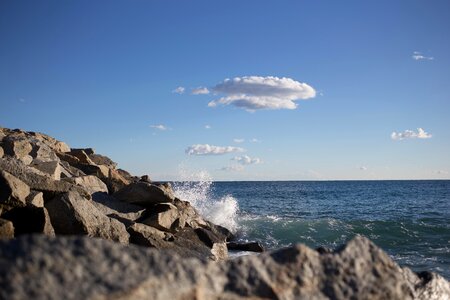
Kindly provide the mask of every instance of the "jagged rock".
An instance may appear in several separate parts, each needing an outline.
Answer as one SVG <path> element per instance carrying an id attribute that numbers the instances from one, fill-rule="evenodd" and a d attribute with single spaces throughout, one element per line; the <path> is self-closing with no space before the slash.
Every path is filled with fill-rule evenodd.
<path id="1" fill-rule="evenodd" d="M 57 152 L 56 154 L 60 159 L 61 160 L 66 162 L 70 164 L 71 165 L 75 165 L 80 164 L 80 160 L 75 156 L 72 155 L 68 153 Z"/>
<path id="2" fill-rule="evenodd" d="M 11 221 L 0 218 L 0 240 L 3 239 L 9 239 L 14 238 L 14 227 L 12 222 Z"/>
<path id="3" fill-rule="evenodd" d="M 180 220 L 180 215 L 179 211 L 176 206 L 170 203 L 162 203 L 154 205 L 150 210 L 149 208 L 150 214 L 143 219 L 138 222 L 157 228 L 164 231 L 170 231 L 174 232 L 184 227 L 186 223 Z"/>
<path id="4" fill-rule="evenodd" d="M 228 250 L 239 251 L 259 252 L 264 252 L 264 248 L 263 247 L 260 243 L 256 242 L 241 243 L 235 242 L 228 242 L 227 245 Z"/>
<path id="5" fill-rule="evenodd" d="M 15 231 L 15 235 L 27 234 L 34 233 L 40 233 L 51 236 L 55 235 L 47 210 L 43 207 L 26 206 L 21 208 L 15 208 L 3 214 L 2 218 L 9 220 L 14 224 Z"/>
<path id="6" fill-rule="evenodd" d="M 143 246 L 161 248 L 161 245 L 173 240 L 174 238 L 172 234 L 156 229 L 156 228 L 139 223 L 135 223 L 130 226 L 127 229 L 130 235 L 130 243 L 131 243 Z"/>
<path id="7" fill-rule="evenodd" d="M 44 207 L 44 204 L 43 193 L 38 191 L 32 190 L 31 190 L 29 195 L 27 196 L 26 201 L 27 205 L 30 205 L 36 207 Z"/>
<path id="8" fill-rule="evenodd" d="M 90 159 L 88 155 L 85 151 L 87 149 L 71 149 L 71 151 L 69 153 L 70 155 L 75 157 L 79 160 L 81 164 L 95 165 L 95 163 Z"/>
<path id="9" fill-rule="evenodd" d="M 138 180 L 140 181 L 149 183 L 153 183 L 152 182 L 149 176 L 148 175 L 144 175 Z"/>
<path id="10" fill-rule="evenodd" d="M 72 151 L 77 152 L 81 152 L 81 151 L 88 155 L 96 154 L 95 153 L 95 149 L 91 148 L 72 148 L 71 152 Z"/>
<path id="11" fill-rule="evenodd" d="M 105 183 L 98 178 L 98 177 L 91 175 L 85 175 L 85 176 L 66 178 L 65 180 L 79 186 L 83 187 L 88 193 L 93 194 L 98 192 L 103 193 L 108 193 L 108 189 Z"/>
<path id="12" fill-rule="evenodd" d="M 115 219 L 107 217 L 98 210 L 91 201 L 83 197 L 79 194 L 75 192 L 68 192 L 57 196 L 44 204 L 49 213 L 51 221 L 55 230 L 56 234 L 64 234 L 68 235 L 79 234 L 85 234 L 91 237 L 98 237 L 119 242 L 123 244 L 128 244 L 129 236 L 124 225 Z"/>
<path id="13" fill-rule="evenodd" d="M 32 149 L 32 146 L 28 140 L 22 137 L 13 136 L 9 136 L 5 138 L 3 138 L 2 142 L 4 150 L 6 155 L 12 156 L 18 159 L 23 159 L 25 158 L 28 162 L 28 156 Z"/>
<path id="14" fill-rule="evenodd" d="M 68 162 L 64 161 L 60 161 L 60 164 L 62 168 L 61 177 L 62 178 L 66 178 L 77 177 L 86 175 L 84 172 L 70 165 Z"/>
<path id="15" fill-rule="evenodd" d="M 101 212 L 109 217 L 114 218 L 125 224 L 125 226 L 128 226 L 138 219 L 141 218 L 145 210 L 143 207 L 135 205 L 120 201 L 111 196 L 104 193 L 96 193 L 92 195 L 92 204 Z"/>
<path id="16" fill-rule="evenodd" d="M 154 299 L 313 299 L 420 299 L 448 299 L 450 295 L 450 283 L 440 276 L 432 273 L 417 275 L 398 266 L 386 254 L 367 239 L 358 236 L 343 248 L 331 254 L 322 255 L 306 246 L 298 245 L 271 253 L 247 256 L 219 263 L 184 258 L 169 251 L 157 251 L 131 245 L 127 247 L 103 240 L 72 237 L 49 238 L 44 236 L 34 235 L 0 242 L 0 299 Z"/>
<path id="17" fill-rule="evenodd" d="M 0 170 L 0 204 L 1 204 L 13 207 L 22 207 L 26 205 L 26 199 L 30 192 L 30 187 L 21 180 L 17 178 L 8 172 Z"/>
<path id="18" fill-rule="evenodd" d="M 180 224 L 185 224 L 195 229 L 201 226 L 207 226 L 208 224 L 188 201 L 183 201 L 177 198 L 176 198 L 173 203 L 175 205 L 179 212 L 180 216 Z"/>
<path id="19" fill-rule="evenodd" d="M 103 178 L 103 181 L 107 184 L 109 192 L 112 194 L 115 193 L 129 184 L 130 184 L 130 181 L 124 177 L 122 175 L 118 170 L 114 169 L 109 169 L 108 178 Z"/>
<path id="20" fill-rule="evenodd" d="M 103 155 L 92 153 L 94 154 L 88 154 L 89 157 L 95 164 L 100 165 L 104 165 L 111 169 L 115 169 L 117 167 L 117 163 L 113 161 L 108 157 Z"/>
<path id="21" fill-rule="evenodd" d="M 28 140 L 31 142 L 32 146 L 32 151 L 30 152 L 30 156 L 35 160 L 37 160 L 41 162 L 45 162 L 58 161 L 59 163 L 59 159 L 54 149 L 53 149 L 46 144 L 39 140 L 35 138 L 32 138 Z"/>
<path id="22" fill-rule="evenodd" d="M 30 166 L 39 170 L 44 173 L 49 175 L 52 179 L 56 180 L 60 180 L 61 178 L 62 169 L 59 163 L 59 159 L 56 161 L 42 161 L 38 159 L 35 159 Z"/>
<path id="23" fill-rule="evenodd" d="M 114 197 L 120 200 L 125 202 L 143 206 L 144 207 L 150 207 L 155 204 L 162 203 L 169 203 L 174 201 L 175 197 L 172 190 L 170 186 L 168 187 L 162 186 L 158 186 L 144 182 L 134 182 L 125 187 L 114 194 Z"/>
<path id="24" fill-rule="evenodd" d="M 4 151 L 2 147 L 0 145 L 0 158 L 2 158 L 4 154 Z"/>
<path id="25" fill-rule="evenodd" d="M 52 195 L 56 193 L 62 193 L 70 191 L 75 191 L 82 194 L 84 196 L 91 197 L 88 193 L 81 188 L 74 185 L 70 183 L 62 181 L 54 180 L 50 178 L 43 173 L 36 169 L 29 166 L 24 165 L 21 161 L 14 159 L 10 157 L 0 158 L 0 170 L 4 170 L 10 173 L 14 176 L 21 179 L 22 181 L 32 189 L 39 191 L 43 191 L 45 197 L 45 192 Z"/>
<path id="26" fill-rule="evenodd" d="M 124 178 L 128 181 L 131 182 L 133 182 L 133 176 L 128 172 L 122 169 L 117 169 L 116 171 Z"/>
<path id="27" fill-rule="evenodd" d="M 213 260 L 219 261 L 222 260 L 226 260 L 228 257 L 228 250 L 226 245 L 227 244 L 223 242 L 221 243 L 214 243 L 211 249 L 211 253 L 213 258 Z"/>
<path id="28" fill-rule="evenodd" d="M 70 148 L 66 143 L 59 141 L 54 138 L 44 134 L 40 133 L 32 132 L 28 132 L 27 134 L 32 137 L 40 141 L 51 148 L 52 149 L 56 152 L 69 152 Z"/>

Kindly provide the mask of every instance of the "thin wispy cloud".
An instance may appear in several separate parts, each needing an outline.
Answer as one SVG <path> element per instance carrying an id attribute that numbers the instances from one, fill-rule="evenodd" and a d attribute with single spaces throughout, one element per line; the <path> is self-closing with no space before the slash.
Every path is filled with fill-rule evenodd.
<path id="1" fill-rule="evenodd" d="M 242 155 L 244 156 L 237 156 L 233 158 L 232 159 L 232 160 L 237 162 L 241 164 L 242 165 L 247 165 L 258 164 L 262 163 L 262 160 L 259 158 L 252 158 L 247 155 Z"/>
<path id="2" fill-rule="evenodd" d="M 250 111 L 262 109 L 276 110 L 277 109 L 294 109 L 298 106 L 294 101 L 308 99 L 316 96 L 316 92 L 314 88 L 305 83 L 302 83 L 290 78 L 282 77 L 282 78 L 271 76 L 264 77 L 258 76 L 246 76 L 242 77 L 236 77 L 232 79 L 226 79 L 212 88 L 215 93 L 224 95 L 223 97 L 209 102 L 208 107 L 214 107 L 221 105 L 232 105 Z"/>
<path id="3" fill-rule="evenodd" d="M 243 143 L 245 140 L 241 138 L 236 138 L 232 140 L 234 141 L 232 142 L 237 143 Z"/>
<path id="4" fill-rule="evenodd" d="M 234 165 L 230 166 L 222 167 L 222 168 L 218 170 L 223 171 L 239 172 L 244 170 L 244 167 L 240 165 Z"/>
<path id="5" fill-rule="evenodd" d="M 165 131 L 171 129 L 166 126 L 161 124 L 156 124 L 158 125 L 150 125 L 151 128 L 156 129 L 161 131 Z"/>
<path id="6" fill-rule="evenodd" d="M 204 128 L 206 129 L 210 129 L 213 128 L 209 125 L 205 125 Z"/>
<path id="7" fill-rule="evenodd" d="M 200 87 L 192 89 L 191 94 L 194 95 L 202 95 L 209 94 L 210 92 L 208 88 L 204 87 Z"/>
<path id="8" fill-rule="evenodd" d="M 421 128 L 417 128 L 417 132 L 412 130 L 406 130 L 402 132 L 392 132 L 391 137 L 392 140 L 396 140 L 415 139 L 428 139 L 432 137 L 432 134 L 426 132 Z"/>
<path id="9" fill-rule="evenodd" d="M 178 87 L 173 90 L 172 89 L 172 93 L 183 94 L 185 92 L 185 88 L 181 86 Z"/>
<path id="10" fill-rule="evenodd" d="M 229 153 L 234 153 L 246 151 L 243 148 L 230 146 L 217 146 L 206 144 L 194 144 L 196 145 L 189 146 L 185 151 L 186 154 L 191 155 L 221 155 Z"/>
<path id="11" fill-rule="evenodd" d="M 412 57 L 413 59 L 417 61 L 422 60 L 434 60 L 434 57 L 428 56 L 424 56 L 421 52 L 415 51 L 414 50 Z"/>
<path id="12" fill-rule="evenodd" d="M 261 141 L 260 140 L 256 138 L 252 138 L 250 141 L 250 142 L 255 143 L 260 143 Z"/>

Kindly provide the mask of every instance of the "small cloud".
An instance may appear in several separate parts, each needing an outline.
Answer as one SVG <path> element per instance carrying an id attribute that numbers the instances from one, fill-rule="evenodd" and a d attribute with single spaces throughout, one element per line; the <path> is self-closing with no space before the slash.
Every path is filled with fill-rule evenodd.
<path id="1" fill-rule="evenodd" d="M 172 93 L 183 94 L 185 92 L 185 88 L 181 86 L 177 87 L 176 89 L 172 90 Z"/>
<path id="2" fill-rule="evenodd" d="M 234 141 L 232 142 L 237 143 L 242 143 L 246 140 L 240 138 L 236 138 L 232 140 Z"/>
<path id="3" fill-rule="evenodd" d="M 222 154 L 241 152 L 246 151 L 242 148 L 230 146 L 217 146 L 206 144 L 194 144 L 196 145 L 189 146 L 185 151 L 186 154 L 191 155 L 224 155 Z"/>
<path id="4" fill-rule="evenodd" d="M 391 139 L 395 140 L 414 139 L 416 138 L 421 139 L 427 139 L 432 137 L 432 134 L 430 134 L 426 132 L 421 128 L 417 128 L 417 132 L 416 132 L 412 130 L 406 130 L 403 132 L 392 132 L 391 137 Z"/>
<path id="5" fill-rule="evenodd" d="M 201 95 L 208 94 L 211 92 L 207 89 L 209 88 L 203 87 L 200 87 L 196 88 L 192 89 L 192 90 L 191 94 L 194 95 Z"/>
<path id="6" fill-rule="evenodd" d="M 261 141 L 255 138 L 252 138 L 250 141 L 250 142 L 255 143 L 260 143 Z"/>
<path id="7" fill-rule="evenodd" d="M 434 57 L 429 56 L 425 56 L 420 53 L 421 52 L 415 51 L 414 50 L 412 57 L 413 59 L 417 61 L 420 60 L 434 60 Z"/>
<path id="8" fill-rule="evenodd" d="M 246 76 L 242 77 L 236 77 L 232 79 L 226 79 L 212 88 L 214 92 L 220 94 L 225 94 L 222 98 L 209 102 L 208 107 L 214 107 L 221 105 L 232 105 L 250 111 L 262 109 L 276 110 L 277 109 L 294 109 L 298 106 L 294 101 L 312 98 L 316 96 L 316 91 L 306 83 L 302 83 L 290 78 L 282 77 L 282 78 L 271 76 L 264 77 L 258 76 Z"/>
<path id="9" fill-rule="evenodd" d="M 157 125 L 150 125 L 150 127 L 158 130 L 163 131 L 169 130 L 170 129 L 166 126 L 161 124 Z"/>
<path id="10" fill-rule="evenodd" d="M 263 162 L 262 161 L 260 158 L 252 158 L 246 155 L 242 155 L 244 156 L 238 156 L 231 159 L 243 165 L 259 164 Z"/>
<path id="11" fill-rule="evenodd" d="M 206 129 L 210 129 L 213 128 L 209 125 L 205 125 L 204 128 Z"/>
<path id="12" fill-rule="evenodd" d="M 364 166 L 360 166 L 359 169 L 359 170 L 366 171 L 368 168 Z"/>
<path id="13" fill-rule="evenodd" d="M 222 168 L 218 170 L 222 171 L 226 171 L 239 172 L 244 170 L 244 167 L 240 165 L 234 165 L 230 166 L 222 167 Z"/>

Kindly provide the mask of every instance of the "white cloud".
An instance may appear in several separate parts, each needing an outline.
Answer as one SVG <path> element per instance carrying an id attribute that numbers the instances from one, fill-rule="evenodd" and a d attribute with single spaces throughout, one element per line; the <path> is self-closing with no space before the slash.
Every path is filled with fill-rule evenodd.
<path id="1" fill-rule="evenodd" d="M 406 130 L 403 132 L 392 132 L 391 137 L 391 139 L 395 140 L 414 139 L 416 138 L 421 139 L 427 139 L 432 137 L 432 134 L 426 132 L 421 128 L 417 128 L 417 132 L 416 132 L 412 130 Z"/>
<path id="2" fill-rule="evenodd" d="M 211 92 L 207 89 L 209 88 L 203 87 L 200 87 L 196 88 L 192 89 L 192 90 L 191 94 L 194 95 L 199 95 L 208 94 Z"/>
<path id="3" fill-rule="evenodd" d="M 290 78 L 282 77 L 282 78 L 271 76 L 264 77 L 258 76 L 246 76 L 242 77 L 236 77 L 232 79 L 226 79 L 212 88 L 215 93 L 224 94 L 225 96 L 216 100 L 212 101 L 207 106 L 214 107 L 218 105 L 233 105 L 251 111 L 262 109 L 294 109 L 298 106 L 294 101 L 302 99 L 312 98 L 316 96 L 316 91 L 306 83 L 302 83 Z"/>
<path id="4" fill-rule="evenodd" d="M 232 140 L 234 141 L 232 142 L 237 143 L 242 143 L 246 140 L 240 138 L 236 138 Z"/>
<path id="5" fill-rule="evenodd" d="M 359 169 L 363 171 L 366 171 L 368 168 L 364 166 L 360 166 Z"/>
<path id="6" fill-rule="evenodd" d="M 260 158 L 252 158 L 246 155 L 242 155 L 244 156 L 238 156 L 231 159 L 243 165 L 259 164 L 263 162 L 262 161 Z"/>
<path id="7" fill-rule="evenodd" d="M 412 57 L 415 60 L 434 60 L 434 57 L 429 56 L 425 56 L 420 53 L 421 52 L 415 51 L 414 50 Z"/>
<path id="8" fill-rule="evenodd" d="M 172 90 L 172 93 L 183 94 L 185 92 L 185 88 L 181 86 L 177 87 L 176 89 Z"/>
<path id="9" fill-rule="evenodd" d="M 261 141 L 255 138 L 252 138 L 250 141 L 250 142 L 255 143 L 260 143 Z"/>
<path id="10" fill-rule="evenodd" d="M 186 154 L 191 155 L 220 155 L 229 153 L 242 152 L 245 150 L 243 149 L 238 147 L 228 146 L 217 146 L 206 144 L 194 144 L 196 145 L 189 146 L 185 151 Z"/>
<path id="11" fill-rule="evenodd" d="M 209 125 L 205 125 L 204 128 L 206 129 L 210 129 L 213 128 Z"/>
<path id="12" fill-rule="evenodd" d="M 150 127 L 158 130 L 165 131 L 170 129 L 167 126 L 160 124 L 156 125 L 150 125 Z"/>
<path id="13" fill-rule="evenodd" d="M 244 167 L 240 165 L 234 165 L 230 166 L 222 167 L 222 168 L 218 170 L 223 171 L 228 171 L 239 172 L 244 170 Z"/>

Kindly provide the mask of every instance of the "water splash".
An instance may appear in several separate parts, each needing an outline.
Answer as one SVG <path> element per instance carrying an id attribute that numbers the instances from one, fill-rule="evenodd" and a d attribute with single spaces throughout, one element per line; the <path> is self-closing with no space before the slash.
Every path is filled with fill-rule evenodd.
<path id="1" fill-rule="evenodd" d="M 238 229 L 237 215 L 239 208 L 237 200 L 229 194 L 220 198 L 215 198 L 212 192 L 212 178 L 208 172 L 204 171 L 193 172 L 189 172 L 183 167 L 179 170 L 181 181 L 173 183 L 173 188 L 176 196 L 181 199 L 190 202 L 192 206 L 194 206 L 204 218 L 218 225 L 223 226 L 235 233 Z"/>

